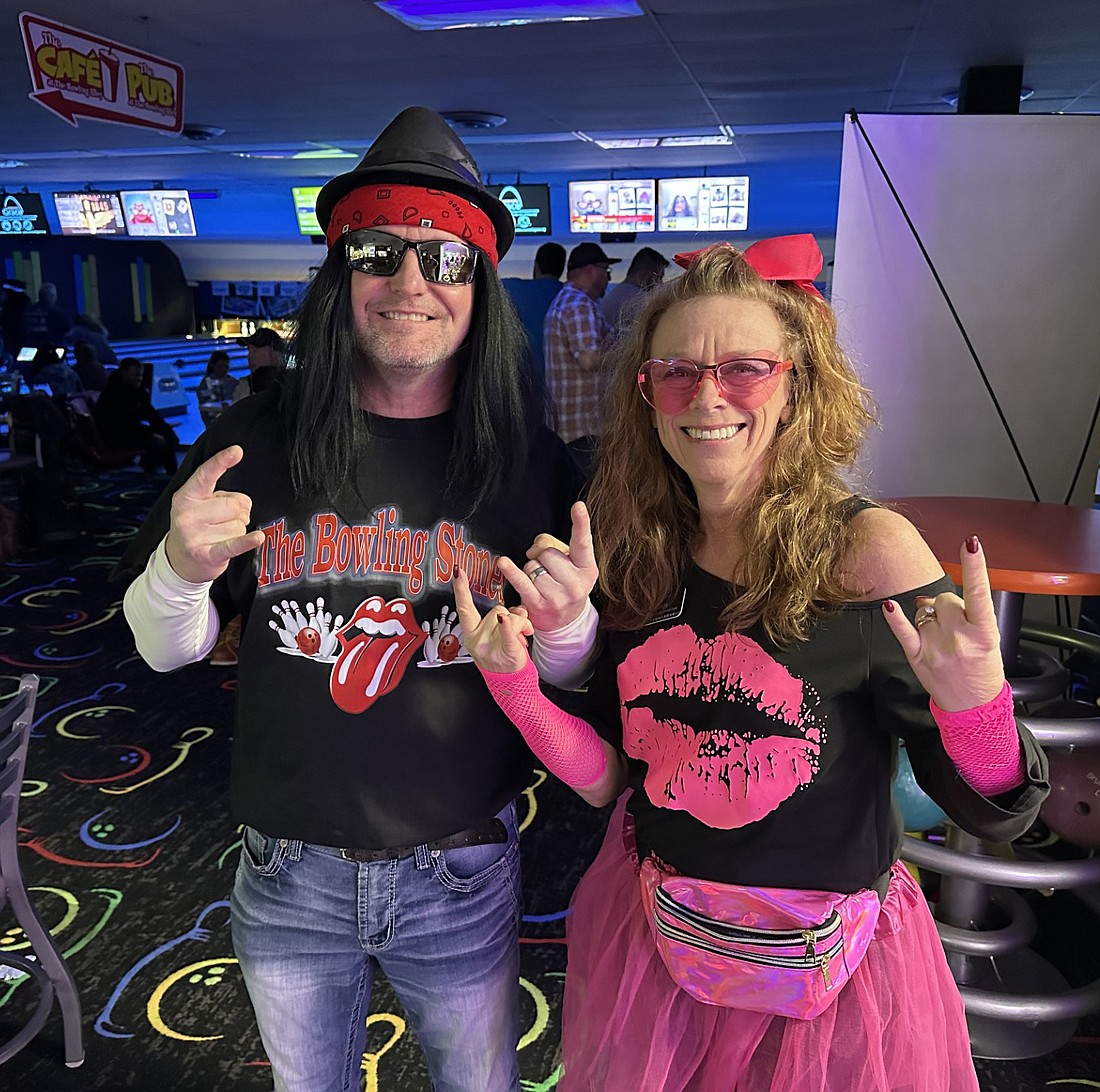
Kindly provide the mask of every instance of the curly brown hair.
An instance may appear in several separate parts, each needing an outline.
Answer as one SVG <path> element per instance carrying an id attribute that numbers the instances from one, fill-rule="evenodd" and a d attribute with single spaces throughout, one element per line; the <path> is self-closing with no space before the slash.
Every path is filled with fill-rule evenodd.
<path id="1" fill-rule="evenodd" d="M 731 633 L 761 622 L 772 641 L 782 644 L 807 637 L 812 622 L 856 594 L 845 583 L 842 567 L 852 537 L 844 503 L 851 494 L 841 475 L 852 466 L 867 428 L 875 421 L 873 403 L 836 339 L 836 317 L 829 306 L 793 283 L 763 280 L 732 245 L 722 244 L 705 251 L 679 279 L 653 290 L 627 337 L 616 346 L 607 396 L 608 427 L 601 440 L 589 495 L 596 555 L 601 571 L 602 623 L 607 629 L 630 630 L 649 621 L 679 588 L 700 534 L 700 515 L 692 482 L 665 451 L 653 426 L 652 411 L 639 395 L 637 377 L 661 317 L 677 304 L 708 295 L 760 301 L 772 308 L 784 333 L 784 352 L 795 364 L 788 376 L 790 415 L 776 434 L 762 481 L 745 505 L 738 528 L 742 549 L 722 621 Z"/>

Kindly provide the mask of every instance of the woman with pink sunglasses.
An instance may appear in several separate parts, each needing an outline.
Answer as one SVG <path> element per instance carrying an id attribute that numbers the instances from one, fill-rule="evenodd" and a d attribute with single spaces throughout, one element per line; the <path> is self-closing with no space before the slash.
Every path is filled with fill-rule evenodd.
<path id="1" fill-rule="evenodd" d="M 677 259 L 685 275 L 652 293 L 624 344 L 611 384 L 609 421 L 589 494 L 604 648 L 590 685 L 585 719 L 564 714 L 542 695 L 525 647 L 530 625 L 521 609 L 496 608 L 480 619 L 464 584 L 455 584 L 465 642 L 496 698 L 548 767 L 595 806 L 619 799 L 603 847 L 573 898 L 563 1024 L 564 1092 L 865 1092 L 974 1092 L 977 1088 L 961 1002 L 923 895 L 898 858 L 902 831 L 890 790 L 902 741 L 922 788 L 965 830 L 993 841 L 1010 841 L 1028 829 L 1047 790 L 1044 755 L 1013 716 L 981 545 L 973 535 L 959 547 L 965 581 L 960 597 L 914 527 L 904 517 L 853 492 L 846 481 L 872 417 L 871 399 L 837 342 L 835 316 L 813 285 L 822 255 L 809 235 L 760 242 L 742 253 L 726 243 Z"/>

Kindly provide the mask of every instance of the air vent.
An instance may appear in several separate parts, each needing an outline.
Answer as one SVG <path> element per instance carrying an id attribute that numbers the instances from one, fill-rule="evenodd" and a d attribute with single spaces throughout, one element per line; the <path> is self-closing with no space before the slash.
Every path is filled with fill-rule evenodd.
<path id="1" fill-rule="evenodd" d="M 480 111 L 444 111 L 441 116 L 455 128 L 471 130 L 485 130 L 499 127 L 507 121 L 506 117 L 499 114 Z"/>
<path id="2" fill-rule="evenodd" d="M 188 123 L 182 129 L 180 135 L 189 140 L 196 141 L 204 141 L 224 135 L 226 130 L 222 127 Z"/>

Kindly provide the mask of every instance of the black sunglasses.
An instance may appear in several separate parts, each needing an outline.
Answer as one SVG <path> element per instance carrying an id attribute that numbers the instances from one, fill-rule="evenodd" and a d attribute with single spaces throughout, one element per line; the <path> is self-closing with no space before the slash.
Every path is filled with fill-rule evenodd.
<path id="1" fill-rule="evenodd" d="M 416 252 L 420 270 L 426 281 L 446 285 L 464 285 L 473 282 L 478 256 L 477 249 L 456 239 L 436 239 L 416 242 L 370 228 L 347 232 L 344 237 L 346 259 L 350 269 L 376 276 L 392 276 L 397 272 L 407 250 L 412 249 Z"/>

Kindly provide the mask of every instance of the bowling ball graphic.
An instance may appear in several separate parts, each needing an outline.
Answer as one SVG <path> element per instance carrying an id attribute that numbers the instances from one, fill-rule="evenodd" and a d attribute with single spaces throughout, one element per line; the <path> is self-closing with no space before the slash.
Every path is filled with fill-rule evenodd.
<path id="1" fill-rule="evenodd" d="M 440 660 L 444 662 L 452 662 L 457 656 L 461 646 L 457 637 L 451 634 L 448 634 L 440 639 L 437 651 Z"/>
<path id="2" fill-rule="evenodd" d="M 305 654 L 311 656 L 315 655 L 319 652 L 321 640 L 319 632 L 315 629 L 311 627 L 303 627 L 297 634 L 295 640 L 300 651 Z"/>

